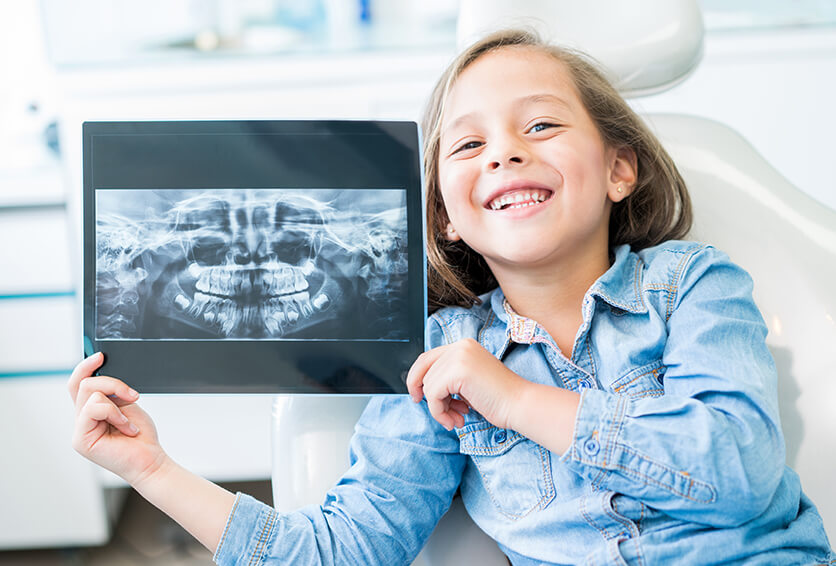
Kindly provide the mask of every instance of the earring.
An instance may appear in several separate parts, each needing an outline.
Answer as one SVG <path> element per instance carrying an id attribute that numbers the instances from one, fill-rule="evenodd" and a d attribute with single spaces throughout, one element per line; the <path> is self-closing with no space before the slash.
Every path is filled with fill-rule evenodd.
<path id="1" fill-rule="evenodd" d="M 446 231 L 447 235 L 446 237 L 448 241 L 458 241 L 459 237 L 455 229 L 452 225 L 452 223 L 448 223 Z"/>
<path id="2" fill-rule="evenodd" d="M 623 190 L 623 186 L 619 185 L 617 188 L 617 192 L 619 193 L 623 193 L 624 189 Z"/>

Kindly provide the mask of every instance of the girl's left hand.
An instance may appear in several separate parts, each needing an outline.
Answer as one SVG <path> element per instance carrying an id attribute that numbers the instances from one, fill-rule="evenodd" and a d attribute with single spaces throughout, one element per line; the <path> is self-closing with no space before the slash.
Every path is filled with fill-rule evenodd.
<path id="1" fill-rule="evenodd" d="M 527 381 L 509 369 L 473 339 L 464 339 L 457 342 L 435 348 L 419 356 L 409 371 L 406 382 L 412 401 L 419 402 L 426 396 L 430 413 L 447 430 L 464 425 L 464 416 L 471 406 L 493 425 L 508 429 L 513 407 Z M 452 395 L 458 395 L 460 399 L 454 399 Z"/>

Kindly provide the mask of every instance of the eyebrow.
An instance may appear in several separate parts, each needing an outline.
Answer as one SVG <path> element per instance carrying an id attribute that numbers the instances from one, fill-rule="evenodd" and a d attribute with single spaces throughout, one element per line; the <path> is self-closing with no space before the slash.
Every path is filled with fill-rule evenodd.
<path id="1" fill-rule="evenodd" d="M 526 104 L 534 104 L 543 102 L 554 103 L 564 107 L 566 109 L 571 111 L 572 107 L 567 101 L 555 95 L 547 93 L 542 93 L 540 94 L 535 94 L 522 97 L 516 99 L 515 103 L 523 105 Z"/>
<path id="2" fill-rule="evenodd" d="M 551 103 L 559 105 L 571 112 L 572 108 L 568 102 L 558 96 L 548 93 L 539 93 L 520 97 L 514 100 L 514 104 L 521 106 L 542 103 Z M 461 115 L 453 121 L 439 133 L 441 138 L 447 132 L 478 115 L 478 113 L 472 112 Z"/>

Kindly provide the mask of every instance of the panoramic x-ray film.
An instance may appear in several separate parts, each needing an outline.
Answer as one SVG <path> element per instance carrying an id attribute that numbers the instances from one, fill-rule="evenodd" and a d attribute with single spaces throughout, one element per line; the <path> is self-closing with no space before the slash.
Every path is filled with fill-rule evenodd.
<path id="1" fill-rule="evenodd" d="M 100 373 L 120 377 L 142 392 L 403 393 L 405 373 L 422 349 L 426 313 L 423 226 L 417 129 L 413 123 L 381 122 L 266 121 L 262 122 L 152 122 L 88 123 L 84 125 L 84 316 L 85 355 L 102 350 L 107 360 Z"/>
<path id="2" fill-rule="evenodd" d="M 406 324 L 407 270 L 406 191 L 400 190 L 279 189 L 143 190 L 96 190 L 96 336 L 97 340 L 143 339 L 147 340 L 210 339 L 270 340 L 277 339 L 409 340 Z"/>

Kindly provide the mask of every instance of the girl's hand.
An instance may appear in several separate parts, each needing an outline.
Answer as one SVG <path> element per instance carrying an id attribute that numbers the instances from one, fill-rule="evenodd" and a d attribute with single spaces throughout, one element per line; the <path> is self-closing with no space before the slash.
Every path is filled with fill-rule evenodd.
<path id="1" fill-rule="evenodd" d="M 431 415 L 448 430 L 464 425 L 464 416 L 471 406 L 494 425 L 501 428 L 508 428 L 513 407 L 528 382 L 510 370 L 473 339 L 463 339 L 455 343 L 435 348 L 419 356 L 409 371 L 406 382 L 411 398 L 417 403 L 426 396 Z M 461 399 L 454 399 L 452 395 L 458 395 Z"/>
<path id="2" fill-rule="evenodd" d="M 69 393 L 75 405 L 76 415 L 72 444 L 74 449 L 86 458 L 118 475 L 132 485 L 153 474 L 165 461 L 167 457 L 159 444 L 155 427 L 149 416 L 136 404 L 139 394 L 122 381 L 111 377 L 93 376 L 93 372 L 103 363 L 103 354 L 97 353 L 80 362 L 73 371 L 68 384 Z"/>

